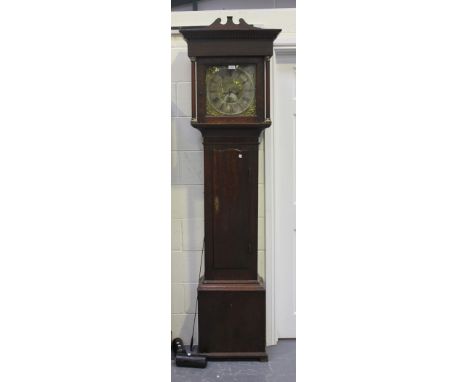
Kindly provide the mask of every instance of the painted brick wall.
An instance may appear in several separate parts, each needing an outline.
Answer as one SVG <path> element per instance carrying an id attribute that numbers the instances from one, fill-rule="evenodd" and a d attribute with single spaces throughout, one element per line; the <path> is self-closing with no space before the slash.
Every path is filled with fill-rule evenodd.
<path id="1" fill-rule="evenodd" d="M 296 0 L 252 0 L 248 1 L 230 0 L 199 0 L 198 5 L 198 10 L 201 11 L 211 10 L 250 9 L 289 8 L 296 8 Z M 172 7 L 172 12 L 185 11 L 192 11 L 193 7 L 191 3 Z"/>
<path id="2" fill-rule="evenodd" d="M 202 135 L 190 125 L 191 105 L 190 64 L 185 43 L 179 35 L 173 35 L 172 40 L 171 96 L 172 100 L 171 117 L 172 137 L 171 141 L 172 169 L 172 216 L 171 259 L 172 337 L 181 337 L 188 345 L 191 336 L 195 307 L 196 292 L 204 231 L 203 157 Z M 265 242 L 264 237 L 264 150 L 262 141 L 259 148 L 259 239 L 259 274 L 264 277 Z M 197 322 L 194 329 L 196 334 L 197 328 Z M 195 344 L 198 341 L 195 334 Z"/>

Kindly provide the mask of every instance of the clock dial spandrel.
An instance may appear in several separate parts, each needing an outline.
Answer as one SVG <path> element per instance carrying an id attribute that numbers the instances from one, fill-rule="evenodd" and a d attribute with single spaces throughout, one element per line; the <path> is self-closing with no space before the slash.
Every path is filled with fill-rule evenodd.
<path id="1" fill-rule="evenodd" d="M 256 65 L 251 64 L 249 65 L 218 65 L 208 66 L 206 73 L 206 87 L 207 91 L 206 116 L 256 116 L 255 87 L 255 77 Z"/>

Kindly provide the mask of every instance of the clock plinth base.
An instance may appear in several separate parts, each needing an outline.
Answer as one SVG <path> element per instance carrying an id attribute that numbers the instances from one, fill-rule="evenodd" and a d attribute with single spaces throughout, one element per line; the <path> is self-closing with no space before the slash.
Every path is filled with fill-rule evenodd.
<path id="1" fill-rule="evenodd" d="M 266 311 L 265 288 L 262 280 L 249 282 L 212 282 L 206 282 L 202 280 L 199 285 L 198 290 L 199 328 L 199 344 L 198 349 L 199 353 L 213 359 L 257 359 L 263 361 L 267 361 L 266 344 Z"/>
<path id="2" fill-rule="evenodd" d="M 209 358 L 207 359 L 218 360 L 222 359 L 225 360 L 257 360 L 261 362 L 268 362 L 268 354 L 265 352 L 241 352 L 235 353 L 237 352 L 215 353 L 217 352 L 211 353 L 202 353 L 198 352 L 195 354 Z"/>

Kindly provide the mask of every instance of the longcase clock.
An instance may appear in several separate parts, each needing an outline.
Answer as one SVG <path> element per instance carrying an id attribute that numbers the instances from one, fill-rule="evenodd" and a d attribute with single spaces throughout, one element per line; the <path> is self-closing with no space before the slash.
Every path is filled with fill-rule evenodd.
<path id="1" fill-rule="evenodd" d="M 225 25 L 218 19 L 208 27 L 181 28 L 181 32 L 188 44 L 188 54 L 192 63 L 192 126 L 198 129 L 203 136 L 204 154 L 205 267 L 204 277 L 199 281 L 198 292 L 199 320 L 199 352 L 210 358 L 255 358 L 267 361 L 266 344 L 266 310 L 264 281 L 259 277 L 257 268 L 258 196 L 258 146 L 261 132 L 271 125 L 270 114 L 269 60 L 273 52 L 273 42 L 281 30 L 258 28 L 248 24 L 242 18 L 237 25 L 229 16 Z"/>

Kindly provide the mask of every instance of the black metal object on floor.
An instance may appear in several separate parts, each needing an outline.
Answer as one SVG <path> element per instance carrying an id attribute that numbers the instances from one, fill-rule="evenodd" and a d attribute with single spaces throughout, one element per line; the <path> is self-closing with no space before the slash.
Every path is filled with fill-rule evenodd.
<path id="1" fill-rule="evenodd" d="M 175 338 L 172 342 L 172 350 L 175 356 L 175 362 L 176 366 L 183 367 L 201 368 L 205 368 L 207 364 L 207 358 L 203 356 L 196 355 L 186 351 L 183 341 L 179 338 Z"/>
<path id="2" fill-rule="evenodd" d="M 276 346 L 270 346 L 266 349 L 269 355 L 269 362 L 247 361 L 227 361 L 229 360 L 218 361 L 214 360 L 209 362 L 208 366 L 204 369 L 193 369 L 176 367 L 174 361 L 172 361 L 171 371 L 172 375 L 172 382 L 274 382 L 294 382 L 296 379 L 296 341 L 293 339 L 281 339 Z"/>

